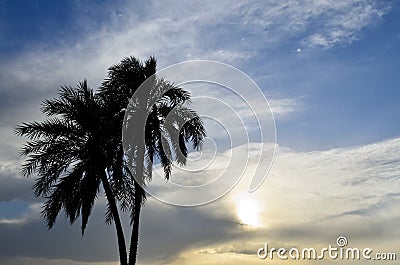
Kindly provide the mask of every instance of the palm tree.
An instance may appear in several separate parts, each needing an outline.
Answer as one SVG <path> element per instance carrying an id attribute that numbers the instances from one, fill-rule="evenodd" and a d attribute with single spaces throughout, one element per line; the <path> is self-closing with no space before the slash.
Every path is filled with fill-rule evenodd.
<path id="1" fill-rule="evenodd" d="M 127 265 L 127 255 L 124 235 L 118 211 L 116 199 L 121 193 L 129 194 L 129 181 L 122 180 L 122 174 L 116 174 L 122 170 L 118 169 L 113 156 L 112 141 L 110 142 L 109 126 L 105 126 L 109 121 L 102 114 L 104 109 L 100 100 L 87 85 L 86 81 L 80 83 L 76 89 L 69 87 L 62 87 L 58 99 L 44 100 L 41 111 L 50 118 L 42 122 L 36 122 L 24 123 L 16 128 L 16 133 L 21 136 L 27 136 L 30 140 L 22 147 L 21 155 L 28 157 L 26 162 L 22 167 L 23 176 L 29 176 L 36 172 L 38 177 L 34 186 L 34 192 L 36 196 L 43 196 L 45 201 L 42 213 L 47 223 L 49 229 L 53 227 L 60 211 L 64 210 L 72 225 L 81 215 L 81 223 L 82 235 L 84 234 L 92 208 L 99 192 L 101 183 L 104 189 L 108 203 L 108 223 L 112 219 L 115 223 L 121 265 Z M 106 169 L 113 174 L 106 174 Z M 124 185 L 117 185 L 117 183 L 124 183 Z M 121 186 L 126 188 L 121 191 Z"/>
<path id="2" fill-rule="evenodd" d="M 34 186 L 35 195 L 45 197 L 45 203 L 42 213 L 47 222 L 48 227 L 52 228 L 60 211 L 64 210 L 72 225 L 81 215 L 82 223 L 82 234 L 84 234 L 92 208 L 102 185 L 108 202 L 106 216 L 106 223 L 115 223 L 121 265 L 128 264 L 125 240 L 117 204 L 124 211 L 131 210 L 131 222 L 132 228 L 129 252 L 129 264 L 136 264 L 139 229 L 140 212 L 147 195 L 142 187 L 150 180 L 154 158 L 158 157 L 165 173 L 165 178 L 169 179 L 171 172 L 171 165 L 174 160 L 183 165 L 186 161 L 188 151 L 186 144 L 190 141 L 194 149 L 199 149 L 206 132 L 198 114 L 187 107 L 191 94 L 167 81 L 155 78 L 156 64 L 155 58 L 151 57 L 143 63 L 132 56 L 109 68 L 108 77 L 101 86 L 97 95 L 88 87 L 86 81 L 80 83 L 77 88 L 62 87 L 59 98 L 43 101 L 42 112 L 50 118 L 42 122 L 24 123 L 16 128 L 16 134 L 30 138 L 20 153 L 28 158 L 22 169 L 22 175 L 29 176 L 37 172 L 38 178 Z M 142 89 L 137 93 L 140 86 L 146 79 L 147 89 Z M 121 128 L 128 137 L 122 139 Z"/>
<path id="3" fill-rule="evenodd" d="M 190 94 L 186 91 L 163 79 L 157 79 L 155 75 L 156 65 L 155 57 L 151 57 L 143 64 L 133 57 L 129 57 L 109 69 L 109 78 L 103 84 L 100 90 L 100 95 L 116 113 L 127 106 L 123 127 L 124 135 L 125 160 L 134 178 L 134 198 L 131 217 L 132 231 L 129 252 L 129 264 L 132 265 L 136 263 L 139 232 L 140 213 L 146 197 L 143 187 L 151 178 L 152 169 L 154 158 L 158 158 L 164 170 L 165 179 L 169 179 L 171 172 L 171 167 L 174 160 L 179 164 L 184 165 L 188 154 L 187 143 L 191 141 L 193 149 L 200 149 L 205 134 L 205 130 L 202 121 L 196 112 L 186 107 L 190 102 Z M 119 95 L 129 95 L 130 101 L 125 100 L 118 105 L 110 99 L 116 98 Z M 146 79 L 145 83 L 136 80 Z"/>
<path id="4" fill-rule="evenodd" d="M 124 145 L 127 157 L 135 178 L 135 196 L 133 212 L 134 216 L 130 247 L 129 256 L 130 264 L 135 264 L 137 253 L 139 222 L 140 213 L 145 197 L 142 187 L 151 179 L 152 168 L 154 161 L 154 157 L 158 157 L 163 168 L 164 172 L 164 177 L 168 180 L 170 176 L 172 163 L 174 160 L 181 165 L 185 165 L 188 152 L 186 143 L 190 141 L 193 149 L 199 149 L 206 131 L 198 114 L 184 105 L 190 100 L 190 95 L 185 91 L 164 80 L 156 80 L 150 90 L 145 89 L 145 93 L 141 93 L 131 101 L 126 114 L 126 119 L 124 129 Z M 134 102 L 136 98 L 138 102 Z"/>

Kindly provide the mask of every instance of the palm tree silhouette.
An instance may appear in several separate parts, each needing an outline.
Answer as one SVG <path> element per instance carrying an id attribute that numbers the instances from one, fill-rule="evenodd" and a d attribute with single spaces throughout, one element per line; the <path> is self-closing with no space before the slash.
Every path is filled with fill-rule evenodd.
<path id="1" fill-rule="evenodd" d="M 114 108 L 115 113 L 121 108 L 127 108 L 125 112 L 125 120 L 123 124 L 124 134 L 125 160 L 134 178 L 134 201 L 131 210 L 131 219 L 132 229 L 129 253 L 129 264 L 135 264 L 137 255 L 140 213 L 146 197 L 143 187 L 151 178 L 154 157 L 158 158 L 164 170 L 165 179 L 169 179 L 171 172 L 171 167 L 174 160 L 179 164 L 184 165 L 188 154 L 187 143 L 191 141 L 193 149 L 199 149 L 205 136 L 205 130 L 202 121 L 196 112 L 186 107 L 190 102 L 190 94 L 184 90 L 167 81 L 155 78 L 156 62 L 155 58 L 151 57 L 143 64 L 133 57 L 127 57 L 119 64 L 115 65 L 109 69 L 109 78 L 103 83 L 99 95 Z M 116 104 L 112 99 L 118 98 L 117 95 L 127 95 L 131 96 Z M 136 80 L 146 79 L 145 83 Z M 143 85 L 138 88 L 137 84 Z M 123 122 L 122 118 L 119 122 Z"/>
<path id="2" fill-rule="evenodd" d="M 170 177 L 172 161 L 176 160 L 180 164 L 185 164 L 188 151 L 186 145 L 190 141 L 195 149 L 199 149 L 206 132 L 198 114 L 187 107 L 190 97 L 189 93 L 164 80 L 155 78 L 156 64 L 155 58 L 151 57 L 143 63 L 132 56 L 109 68 L 108 77 L 102 84 L 97 94 L 88 87 L 86 80 L 80 83 L 77 88 L 62 87 L 58 98 L 44 101 L 41 110 L 49 118 L 42 122 L 24 123 L 16 128 L 16 133 L 29 139 L 22 149 L 20 154 L 27 157 L 27 161 L 22 167 L 22 175 L 27 176 L 37 173 L 38 177 L 34 186 L 34 195 L 44 197 L 45 201 L 42 213 L 49 228 L 52 228 L 60 211 L 64 210 L 72 225 L 81 216 L 82 235 L 84 234 L 92 208 L 100 190 L 100 183 L 104 190 L 107 200 L 106 223 L 115 223 L 120 261 L 121 265 L 128 264 L 126 246 L 117 201 L 122 211 L 130 211 L 132 229 L 129 253 L 129 264 L 136 264 L 140 212 L 146 197 L 143 187 L 150 180 L 155 155 L 164 169 L 166 179 Z M 150 80 L 150 89 L 141 92 L 136 100 L 129 100 L 145 80 Z M 122 127 L 131 137 L 124 138 L 124 150 L 121 132 Z"/>
<path id="3" fill-rule="evenodd" d="M 67 217 L 72 225 L 81 216 L 82 223 L 81 227 L 83 236 L 96 198 L 99 192 L 101 183 L 104 189 L 108 203 L 109 212 L 115 222 L 121 265 L 127 264 L 127 255 L 125 241 L 116 201 L 117 193 L 111 184 L 119 181 L 110 179 L 105 170 L 111 167 L 108 148 L 109 144 L 105 132 L 107 128 L 103 125 L 107 123 L 101 115 L 103 109 L 100 98 L 94 94 L 92 90 L 88 88 L 87 81 L 82 81 L 76 89 L 69 87 L 61 87 L 59 99 L 44 100 L 41 111 L 50 118 L 42 122 L 36 122 L 24 123 L 16 128 L 16 133 L 21 136 L 27 136 L 30 140 L 22 147 L 21 155 L 29 157 L 21 169 L 23 176 L 30 176 L 35 172 L 39 175 L 34 186 L 34 192 L 36 196 L 42 196 L 46 199 L 42 213 L 50 230 L 53 226 L 60 211 L 64 210 Z"/>

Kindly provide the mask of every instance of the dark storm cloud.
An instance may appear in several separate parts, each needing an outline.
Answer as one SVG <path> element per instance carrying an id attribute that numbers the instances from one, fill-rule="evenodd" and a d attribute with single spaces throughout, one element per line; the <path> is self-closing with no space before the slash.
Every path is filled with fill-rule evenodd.
<path id="1" fill-rule="evenodd" d="M 0 179 L 1 183 L 0 188 L 0 202 L 8 202 L 14 200 L 32 201 L 34 196 L 33 196 L 32 192 L 33 178 L 27 178 L 19 177 L 19 163 L 15 162 L 15 163 L 11 162 L 5 163 L 0 162 Z"/>
<path id="2" fill-rule="evenodd" d="M 8 202 L 12 200 L 16 200 L 17 199 L 27 201 L 32 201 L 34 197 L 33 198 L 32 189 L 33 182 L 31 179 L 17 178 L 13 175 L 5 175 L 0 170 L 0 179 L 1 183 L 0 188 L 0 202 Z"/>
<path id="3" fill-rule="evenodd" d="M 108 226 L 104 224 L 104 206 L 100 203 L 96 207 L 89 221 L 88 230 L 83 238 L 81 234 L 79 221 L 71 227 L 61 213 L 54 228 L 48 231 L 43 220 L 39 219 L 40 213 L 36 213 L 24 221 L 18 222 L 0 223 L 0 258 L 13 256 L 28 257 L 42 257 L 58 259 L 70 259 L 80 261 L 112 261 L 118 258 L 114 225 Z M 141 223 L 139 255 L 139 259 L 148 262 L 171 261 L 184 251 L 196 247 L 203 247 L 209 244 L 221 243 L 227 240 L 234 240 L 243 236 L 239 223 L 232 222 L 235 218 L 228 211 L 224 213 L 217 207 L 191 208 L 181 208 L 160 204 L 149 199 L 147 207 L 143 207 Z M 129 238 L 130 228 L 126 225 L 125 229 L 126 237 Z M 127 225 L 128 220 L 124 219 Z"/>
<path id="4" fill-rule="evenodd" d="M 224 210 L 220 203 L 215 203 L 212 207 L 211 205 L 194 208 L 178 207 L 166 205 L 154 201 L 143 209 L 139 257 L 143 257 L 143 260 L 150 263 L 162 260 L 167 263 L 174 259 L 181 253 L 188 249 L 199 247 L 240 238 L 243 232 L 240 228 L 240 224 L 235 222 L 236 217 L 228 209 Z"/>
<path id="5" fill-rule="evenodd" d="M 86 234 L 82 238 L 79 222 L 72 226 L 70 226 L 61 213 L 58 220 L 54 228 L 48 231 L 43 220 L 36 218 L 32 218 L 19 222 L 0 222 L 0 263 L 2 257 L 18 256 L 23 257 L 44 257 L 52 259 L 68 259 L 84 261 L 109 261 L 118 259 L 115 235 L 114 237 L 114 227 L 105 225 L 104 222 L 104 212 L 99 209 L 91 216 Z M 37 213 L 37 217 L 41 214 Z"/>

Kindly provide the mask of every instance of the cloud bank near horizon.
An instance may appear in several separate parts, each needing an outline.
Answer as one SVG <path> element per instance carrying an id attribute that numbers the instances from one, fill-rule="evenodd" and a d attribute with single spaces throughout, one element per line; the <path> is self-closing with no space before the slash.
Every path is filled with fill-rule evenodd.
<path id="1" fill-rule="evenodd" d="M 249 175 L 245 174 L 241 182 L 226 196 L 207 206 L 194 208 L 184 208 L 168 206 L 150 197 L 143 212 L 140 248 L 140 259 L 143 264 L 154 264 L 163 261 L 167 264 L 188 263 L 188 258 L 201 261 L 205 254 L 212 260 L 215 255 L 217 260 L 228 253 L 239 256 L 244 254 L 249 263 L 258 261 L 255 254 L 248 253 L 250 249 L 265 241 L 278 245 L 305 246 L 316 246 L 332 244 L 338 235 L 345 234 L 354 246 L 367 246 L 374 248 L 396 251 L 400 249 L 399 233 L 396 227 L 400 217 L 396 210 L 400 197 L 399 189 L 400 167 L 400 137 L 364 146 L 309 152 L 296 152 L 280 146 L 272 169 L 265 183 L 254 193 L 248 194 Z M 22 256 L 48 257 L 48 248 L 54 249 L 52 256 L 55 259 L 71 259 L 81 261 L 107 261 L 116 257 L 113 235 L 113 227 L 107 227 L 103 222 L 104 205 L 100 202 L 97 206 L 93 216 L 86 236 L 81 238 L 78 225 L 69 227 L 60 215 L 58 224 L 53 231 L 46 232 L 42 220 L 38 219 L 40 208 L 31 209 L 30 214 L 19 222 L 5 222 L 4 217 L 0 223 L 0 231 L 6 244 L 2 245 L 0 256 L 7 256 L 16 251 Z M 257 228 L 249 227 L 238 217 L 236 201 L 240 198 L 249 198 L 257 202 L 259 207 L 259 216 L 262 226 Z M 220 166 L 216 164 L 202 173 L 205 177 L 215 174 L 215 170 Z M 63 246 L 61 250 L 51 242 L 63 237 Z M 248 167 L 251 171 L 258 163 L 250 157 Z M 36 231 L 36 236 L 28 239 L 23 236 L 30 231 Z M 171 181 L 185 177 L 179 175 L 184 173 L 174 172 Z M 43 243 L 32 248 L 37 239 Z M 179 192 L 170 196 L 178 196 Z M 99 256 L 99 251 L 104 254 Z"/>

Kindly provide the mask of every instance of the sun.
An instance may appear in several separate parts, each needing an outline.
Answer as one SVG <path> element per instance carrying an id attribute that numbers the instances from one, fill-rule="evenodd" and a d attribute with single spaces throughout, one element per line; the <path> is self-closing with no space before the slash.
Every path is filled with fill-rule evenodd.
<path id="1" fill-rule="evenodd" d="M 260 207 L 257 201 L 253 199 L 249 198 L 242 198 L 237 200 L 236 208 L 237 214 L 237 215 L 242 223 L 249 226 L 254 227 L 258 227 L 262 226 L 259 216 L 260 214 Z"/>

